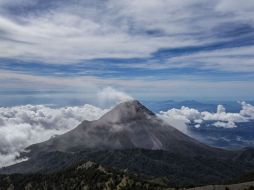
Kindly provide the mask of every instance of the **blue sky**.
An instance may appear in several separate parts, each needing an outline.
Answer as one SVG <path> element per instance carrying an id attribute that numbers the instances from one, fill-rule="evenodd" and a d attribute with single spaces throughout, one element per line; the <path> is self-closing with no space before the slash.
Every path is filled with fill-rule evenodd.
<path id="1" fill-rule="evenodd" d="M 0 105 L 34 103 L 41 103 L 58 101 L 81 102 L 94 100 L 94 94 L 108 86 L 127 92 L 138 99 L 147 100 L 178 99 L 192 99 L 203 100 L 207 99 L 242 100 L 254 99 L 254 0 L 241 1 L 237 0 L 185 0 L 181 1 L 167 0 L 77 0 L 70 1 L 64 0 L 0 0 Z"/>

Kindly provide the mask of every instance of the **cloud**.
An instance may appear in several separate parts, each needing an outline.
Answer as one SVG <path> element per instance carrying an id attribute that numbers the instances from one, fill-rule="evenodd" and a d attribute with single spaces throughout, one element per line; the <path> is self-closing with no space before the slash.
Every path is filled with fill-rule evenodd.
<path id="1" fill-rule="evenodd" d="M 182 68 L 187 67 L 199 67 L 199 69 L 204 70 L 210 69 L 223 71 L 228 72 L 241 72 L 246 73 L 254 70 L 253 57 L 252 53 L 254 49 L 253 46 L 245 46 L 247 47 L 242 46 L 242 47 L 232 47 L 215 49 L 207 51 L 199 51 L 195 53 L 191 54 L 184 54 L 170 58 L 168 60 L 163 67 L 168 68 L 173 67 L 177 67 L 177 66 Z M 239 45 L 243 42 L 238 41 L 234 43 Z M 205 49 L 205 47 L 202 48 Z M 241 62 L 241 64 L 238 63 Z"/>
<path id="2" fill-rule="evenodd" d="M 192 120 L 196 120 L 201 118 L 202 117 L 200 112 L 198 110 L 191 108 L 189 108 L 184 106 L 180 109 L 178 109 L 174 108 L 167 111 L 166 112 L 162 111 L 161 110 L 160 115 L 167 117 L 171 117 L 177 119 L 185 121 L 185 123 L 190 123 Z"/>
<path id="3" fill-rule="evenodd" d="M 55 135 L 62 134 L 72 129 L 84 120 L 93 120 L 97 119 L 109 110 L 107 109 L 101 109 L 87 104 L 83 106 L 65 107 L 56 108 L 44 105 L 30 105 L 10 107 L 0 107 L 0 166 L 8 165 L 14 162 L 18 152 L 22 150 L 26 147 L 32 144 L 44 141 Z"/>
<path id="4" fill-rule="evenodd" d="M 241 109 L 240 114 L 250 119 L 254 119 L 254 106 L 252 106 L 252 105 L 245 102 L 243 102 L 241 103 L 242 107 L 242 111 Z"/>
<path id="5" fill-rule="evenodd" d="M 224 122 L 218 121 L 214 123 L 213 122 L 213 126 L 217 127 L 226 128 L 235 128 L 238 126 L 232 121 Z"/>
<path id="6" fill-rule="evenodd" d="M 111 87 L 107 87 L 103 89 L 97 94 L 97 96 L 101 105 L 111 105 L 111 106 L 116 104 L 119 103 L 130 100 L 133 100 L 134 98 L 127 94 L 127 93 L 119 91 Z"/>
<path id="7" fill-rule="evenodd" d="M 86 6 L 88 7 L 74 7 L 71 5 L 66 11 L 66 7 L 52 11 L 45 11 L 41 14 L 29 15 L 25 17 L 20 17 L 21 22 L 4 16 L 0 18 L 0 28 L 3 33 L 1 36 L 2 42 L 0 46 L 1 50 L 0 57 L 5 58 L 16 58 L 26 60 L 39 61 L 57 64 L 77 63 L 83 60 L 105 58 L 125 58 L 142 57 L 147 56 L 158 48 L 166 46 L 166 42 L 161 38 L 152 38 L 148 41 L 145 36 L 139 35 L 132 35 L 125 30 L 124 27 L 131 27 L 124 24 L 121 18 L 115 18 L 114 14 L 110 13 L 110 10 L 97 10 L 98 7 Z M 77 9 L 82 9 L 83 14 L 77 14 Z M 183 41 L 181 42 L 175 42 L 175 44 L 185 44 Z M 116 20 L 119 20 L 119 25 L 115 25 Z M 104 16 L 99 12 L 105 11 Z M 113 22 L 108 18 L 112 16 Z"/>
<path id="8" fill-rule="evenodd" d="M 195 109 L 182 106 L 181 109 L 176 109 L 174 108 L 167 111 L 162 111 L 159 113 L 160 117 L 161 117 L 167 120 L 168 118 L 180 120 L 184 122 L 188 125 L 192 125 L 198 128 L 201 127 L 204 122 L 210 122 L 209 126 L 221 127 L 226 128 L 233 128 L 237 127 L 237 123 L 245 122 L 249 122 L 249 121 L 254 119 L 254 106 L 245 102 L 241 102 L 242 108 L 239 113 L 232 113 L 226 112 L 226 108 L 222 105 L 218 105 L 217 108 L 217 112 L 213 113 L 205 111 L 201 112 Z"/>
<path id="9" fill-rule="evenodd" d="M 52 84 L 53 88 L 60 86 L 64 89 L 66 80 L 68 86 L 85 85 L 90 87 L 96 83 L 123 88 L 129 91 L 138 92 L 144 96 L 157 93 L 160 97 L 166 94 L 172 94 L 176 97 L 189 93 L 191 97 L 212 95 L 220 89 L 224 99 L 236 94 L 232 99 L 253 97 L 246 91 L 253 86 L 253 37 L 254 29 L 253 10 L 254 2 L 247 0 L 244 4 L 234 0 L 185 0 L 181 1 L 167 0 L 152 0 L 148 2 L 143 0 L 134 0 L 130 2 L 126 0 L 110 0 L 106 1 L 94 0 L 71 1 L 63 0 L 48 1 L 34 0 L 0 0 L 0 66 L 7 75 L 2 75 L 1 86 L 15 87 L 14 81 L 19 80 L 6 72 L 11 72 L 21 77 L 22 73 L 26 78 L 25 85 L 31 85 L 38 80 L 32 80 L 37 77 Z M 201 87 L 195 86 L 201 86 L 206 88 L 201 92 Z M 213 86 L 220 86 L 216 90 Z M 188 88 L 193 85 L 193 89 Z M 46 83 L 44 88 L 48 87 Z"/>
<path id="10" fill-rule="evenodd" d="M 19 152 L 14 152 L 12 153 L 4 154 L 0 154 L 0 168 L 3 167 L 8 166 L 19 163 L 20 162 L 26 161 L 27 160 L 26 158 L 18 159 L 19 155 L 20 155 Z"/>
<path id="11" fill-rule="evenodd" d="M 126 0 L 116 1 L 118 0 L 101 1 L 97 0 L 91 1 L 90 0 L 69 2 L 65 1 L 34 1 L 29 0 L 13 1 L 0 0 L 0 19 L 1 41 L 0 48 L 1 50 L 0 57 L 5 58 L 13 58 L 58 64 L 72 64 L 89 59 L 112 58 L 151 58 L 155 54 L 162 49 L 172 49 L 184 47 L 190 47 L 211 44 L 215 42 L 228 42 L 250 34 L 254 25 L 253 14 L 254 5 L 253 1 L 249 0 L 244 3 L 240 3 L 236 0 L 217 0 L 213 1 L 203 0 L 186 0 L 182 1 L 166 0 L 150 0 L 149 2 L 142 0 L 134 0 L 130 2 Z M 244 29 L 240 35 L 229 36 L 240 29 L 250 28 L 246 31 Z M 232 23 L 238 26 L 230 31 L 223 31 L 231 27 Z M 239 43 L 231 45 L 238 51 Z M 228 55 L 225 62 L 229 63 L 231 59 Z M 225 34 L 222 40 L 217 34 Z M 223 64 L 223 67 L 230 68 L 227 64 Z M 233 59 L 235 63 L 238 60 Z M 212 63 L 219 67 L 216 63 Z"/>
<path id="12" fill-rule="evenodd" d="M 175 115 L 174 116 L 165 114 L 165 112 L 163 113 L 158 113 L 157 116 L 162 119 L 162 120 L 168 124 L 169 124 L 177 129 L 183 133 L 187 135 L 189 135 L 189 131 L 187 126 L 186 124 L 187 120 L 184 118 L 180 116 L 181 117 L 179 117 Z"/>

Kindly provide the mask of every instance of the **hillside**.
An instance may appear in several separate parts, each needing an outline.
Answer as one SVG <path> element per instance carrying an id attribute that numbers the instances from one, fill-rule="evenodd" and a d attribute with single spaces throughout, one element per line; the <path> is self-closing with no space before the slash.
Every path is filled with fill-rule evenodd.
<path id="1" fill-rule="evenodd" d="M 253 171 L 253 164 L 248 162 L 241 162 L 237 160 L 229 159 L 212 158 L 205 156 L 195 157 L 191 158 L 185 155 L 171 153 L 166 151 L 160 150 L 132 149 L 127 150 L 110 150 L 100 151 L 90 150 L 74 153 L 54 152 L 43 154 L 39 157 L 30 159 L 27 161 L 2 169 L 1 173 L 21 173 L 42 172 L 51 173 L 71 166 L 76 163 L 83 161 L 88 161 L 90 160 L 103 165 L 120 169 L 128 169 L 128 171 L 135 173 L 142 174 L 153 179 L 163 178 L 165 183 L 171 186 L 191 186 L 221 183 L 234 179 L 247 172 Z"/>
<path id="2" fill-rule="evenodd" d="M 52 190 L 50 189 L 64 190 L 68 189 L 69 190 L 98 190 L 107 189 L 128 190 L 126 189 L 137 190 L 143 189 L 150 190 L 164 190 L 167 188 L 163 185 L 161 185 L 147 181 L 141 180 L 135 175 L 131 175 L 126 172 L 121 171 L 104 167 L 100 165 L 90 161 L 88 161 L 70 168 L 55 173 L 49 174 L 28 174 L 24 175 L 20 174 L 6 175 L 0 175 L 0 189 L 3 190 Z"/>
<path id="3" fill-rule="evenodd" d="M 88 161 L 87 162 L 83 162 L 62 170 L 48 174 L 44 173 L 28 174 L 22 174 L 0 175 L 0 189 L 3 190 L 53 190 L 51 189 L 60 190 L 121 190 L 172 190 L 177 189 L 186 190 L 186 188 L 169 188 L 173 186 L 167 185 L 163 182 L 164 178 L 151 179 L 131 173 L 126 170 L 121 170 L 108 168 L 94 162 Z M 222 185 L 211 185 L 195 187 L 191 188 L 187 188 L 187 190 L 254 190 L 254 181 L 245 182 L 232 184 Z M 246 178 L 241 178 L 242 181 L 249 179 L 248 177 Z M 253 173 L 248 175 L 253 179 Z"/>

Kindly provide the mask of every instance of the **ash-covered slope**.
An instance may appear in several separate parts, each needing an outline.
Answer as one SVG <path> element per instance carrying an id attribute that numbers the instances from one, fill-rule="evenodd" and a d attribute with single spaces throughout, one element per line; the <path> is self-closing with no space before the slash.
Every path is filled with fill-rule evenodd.
<path id="1" fill-rule="evenodd" d="M 227 152 L 204 145 L 182 133 L 173 127 L 164 122 L 139 102 L 135 100 L 122 103 L 118 105 L 99 119 L 95 121 L 84 121 L 74 129 L 65 134 L 53 138 L 45 142 L 33 145 L 27 148 L 29 153 L 25 156 L 31 157 L 35 157 L 40 153 L 57 151 L 68 152 L 77 152 L 90 149 L 102 150 L 123 149 L 128 149 L 139 148 L 155 150 L 165 150 L 170 152 L 184 154 L 192 156 L 209 154 L 211 155 L 224 154 Z"/>

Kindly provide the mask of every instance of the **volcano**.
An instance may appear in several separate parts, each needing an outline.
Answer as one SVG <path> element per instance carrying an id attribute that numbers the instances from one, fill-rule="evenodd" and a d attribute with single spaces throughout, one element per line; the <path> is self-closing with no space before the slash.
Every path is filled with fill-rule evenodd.
<path id="1" fill-rule="evenodd" d="M 177 129 L 165 122 L 159 117 L 148 109 L 138 101 L 133 100 L 121 103 L 97 120 L 93 121 L 84 121 L 72 130 L 64 134 L 52 138 L 47 141 L 29 146 L 21 155 L 22 158 L 28 158 L 28 160 L 5 168 L 0 169 L 0 173 L 6 174 L 19 173 L 48 173 L 61 171 L 77 163 L 87 161 L 92 161 L 106 166 L 128 171 L 139 174 L 150 179 L 158 179 L 162 178 L 163 182 L 173 186 L 192 185 L 202 185 L 214 183 L 220 183 L 226 180 L 230 180 L 251 171 L 254 166 L 253 150 L 232 151 L 211 147 L 201 143 L 177 130 Z"/>
<path id="2" fill-rule="evenodd" d="M 219 154 L 224 151 L 210 147 L 199 142 L 182 133 L 162 120 L 138 101 L 137 100 L 127 101 L 128 102 L 121 103 L 97 120 L 93 121 L 84 121 L 74 129 L 62 135 L 57 136 L 45 142 L 32 145 L 26 149 L 29 157 L 44 152 L 51 152 L 55 151 L 68 152 L 77 152 L 89 149 L 103 150 L 122 149 L 131 149 L 138 148 L 154 150 L 165 150 L 169 152 L 185 154 L 189 155 L 210 154 L 214 155 Z"/>

